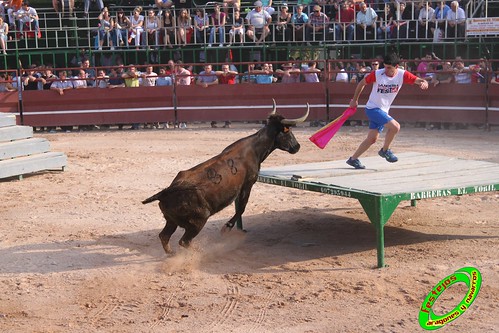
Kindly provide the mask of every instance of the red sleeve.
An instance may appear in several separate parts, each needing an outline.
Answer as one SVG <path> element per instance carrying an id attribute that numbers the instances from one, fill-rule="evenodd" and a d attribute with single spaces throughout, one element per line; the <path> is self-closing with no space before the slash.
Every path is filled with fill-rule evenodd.
<path id="1" fill-rule="evenodd" d="M 403 83 L 406 84 L 414 84 L 415 82 L 415 81 L 418 77 L 408 71 L 406 71 L 404 72 Z"/>
<path id="2" fill-rule="evenodd" d="M 375 71 L 370 72 L 367 76 L 365 76 L 366 83 L 371 84 L 375 82 L 376 82 L 376 78 Z"/>

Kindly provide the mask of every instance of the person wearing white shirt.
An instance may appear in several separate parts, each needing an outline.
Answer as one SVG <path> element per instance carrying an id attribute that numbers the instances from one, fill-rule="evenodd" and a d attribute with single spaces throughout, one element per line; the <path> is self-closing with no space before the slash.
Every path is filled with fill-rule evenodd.
<path id="1" fill-rule="evenodd" d="M 19 20 L 21 37 L 22 36 L 25 25 L 30 25 L 31 31 L 33 28 L 37 35 L 39 31 L 39 18 L 36 10 L 32 6 L 31 8 L 27 0 L 23 2 L 21 8 L 15 13 L 15 17 Z"/>
<path id="2" fill-rule="evenodd" d="M 465 30 L 466 16 L 465 12 L 459 5 L 458 1 L 451 1 L 451 10 L 447 14 L 447 18 L 446 16 L 448 27 L 448 37 L 463 38 L 465 35 Z"/>
<path id="3" fill-rule="evenodd" d="M 371 39 L 375 39 L 376 23 L 378 16 L 372 7 L 367 7 L 366 3 L 362 2 L 358 5 L 360 9 L 356 16 L 357 40 Z"/>

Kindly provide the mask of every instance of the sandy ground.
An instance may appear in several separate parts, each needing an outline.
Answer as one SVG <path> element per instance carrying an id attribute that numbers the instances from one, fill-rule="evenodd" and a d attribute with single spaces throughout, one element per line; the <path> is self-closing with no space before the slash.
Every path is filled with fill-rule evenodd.
<path id="1" fill-rule="evenodd" d="M 475 266 L 483 274 L 483 285 L 475 302 L 462 316 L 441 330 L 447 332 L 499 332 L 499 192 L 423 200 L 414 208 L 407 202 L 401 203 L 385 227 L 387 268 L 376 269 L 375 231 L 357 200 L 255 183 L 244 218 L 246 233 L 234 230 L 227 236 L 221 237 L 220 229 L 233 213 L 233 205 L 212 217 L 188 251 L 177 245 L 183 230 L 179 229 L 171 239 L 175 254 L 166 256 L 157 236 L 165 224 L 157 204 L 142 205 L 141 201 L 169 184 L 178 171 L 189 168 L 217 154 L 229 144 L 258 130 L 259 124 L 236 124 L 230 129 L 212 129 L 206 124 L 195 125 L 186 130 L 96 131 L 77 133 L 35 134 L 51 141 L 53 151 L 64 151 L 68 156 L 68 166 L 65 172 L 49 172 L 0 182 L 0 331 L 5 332 L 355 332 L 421 332 L 417 317 L 422 301 L 436 283 L 463 266 Z M 499 163 L 499 128 L 488 132 L 479 129 L 430 131 L 408 126 L 402 130 L 393 148 L 395 152 L 416 151 Z M 345 127 L 325 150 L 316 149 L 307 139 L 317 129 L 302 125 L 294 131 L 303 148 L 297 155 L 276 151 L 264 162 L 263 166 L 346 159 L 366 134 L 366 127 Z M 449 288 L 434 305 L 435 313 L 442 314 L 452 309 L 464 296 L 467 288 L 461 283 Z M 376 155 L 379 144 L 365 155 Z"/>

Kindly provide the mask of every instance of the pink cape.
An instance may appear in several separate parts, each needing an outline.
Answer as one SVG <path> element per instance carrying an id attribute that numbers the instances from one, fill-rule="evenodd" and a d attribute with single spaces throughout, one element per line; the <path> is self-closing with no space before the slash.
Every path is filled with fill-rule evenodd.
<path id="1" fill-rule="evenodd" d="M 323 149 L 338 131 L 347 119 L 351 116 L 356 112 L 357 108 L 353 108 L 349 107 L 337 118 L 325 126 L 320 129 L 312 135 L 309 139 L 312 142 L 320 148 Z"/>

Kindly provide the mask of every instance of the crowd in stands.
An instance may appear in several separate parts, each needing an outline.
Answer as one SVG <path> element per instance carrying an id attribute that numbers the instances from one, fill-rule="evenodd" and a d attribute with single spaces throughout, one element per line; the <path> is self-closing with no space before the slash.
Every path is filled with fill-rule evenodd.
<path id="1" fill-rule="evenodd" d="M 251 6 L 242 8 L 239 0 L 225 0 L 210 6 L 194 7 L 191 1 L 156 0 L 155 4 L 146 8 L 139 6 L 133 8 L 116 6 L 106 8 L 102 0 L 96 0 L 98 14 L 89 11 L 91 0 L 85 0 L 84 15 L 93 19 L 84 22 L 95 22 L 97 32 L 94 45 L 95 49 L 123 47 L 140 49 L 150 47 L 154 48 L 192 45 L 219 46 L 238 44 L 290 43 L 294 42 L 307 43 L 335 43 L 369 41 L 393 39 L 433 40 L 438 41 L 448 38 L 465 38 L 466 13 L 458 1 L 445 2 L 405 1 L 394 0 L 379 2 L 368 0 L 362 2 L 351 0 L 300 0 L 294 5 L 280 3 L 274 7 L 271 0 L 257 1 Z M 7 25 L 0 24 L 0 39 L 6 42 L 9 37 L 9 30 L 15 32 L 15 36 L 21 38 L 26 36 L 26 31 L 35 32 L 37 37 L 40 30 L 39 18 L 36 9 L 30 6 L 28 0 L 8 0 L 0 5 L 0 15 Z M 69 8 L 60 7 L 64 1 L 54 1 L 54 9 L 58 12 L 73 12 L 74 0 L 69 0 Z"/>
<path id="2" fill-rule="evenodd" d="M 195 66 L 178 61 L 169 60 L 165 65 L 144 64 L 140 65 L 118 63 L 109 67 L 93 67 L 89 59 L 84 58 L 78 68 L 65 68 L 57 71 L 57 76 L 52 66 L 31 64 L 20 76 L 15 76 L 16 71 L 6 71 L 0 75 L 0 92 L 15 91 L 20 87 L 24 90 L 48 90 L 62 96 L 69 90 L 78 89 L 106 89 L 182 85 L 195 85 L 207 89 L 214 85 L 225 84 L 265 84 L 314 83 L 325 81 L 357 83 L 372 71 L 382 68 L 382 57 L 367 61 L 354 59 L 343 61 L 332 61 L 318 63 L 323 69 L 319 69 L 317 62 L 291 59 L 282 63 L 268 63 L 255 62 L 239 65 L 248 67 L 246 71 L 238 71 L 236 64 L 228 63 L 213 65 L 204 63 L 201 70 L 196 73 Z M 400 67 L 413 72 L 434 86 L 451 83 L 462 84 L 484 83 L 499 84 L 499 74 L 491 70 L 491 62 L 483 58 L 468 65 L 459 57 L 451 60 L 442 60 L 433 53 L 427 53 L 424 58 L 401 62 Z M 144 124 L 149 126 L 168 128 L 168 124 Z M 132 124 L 131 129 L 139 129 L 141 124 Z M 180 123 L 179 128 L 187 128 L 186 123 Z M 67 131 L 72 130 L 72 126 L 61 129 Z M 226 122 L 224 127 L 230 127 L 230 122 Z M 55 131 L 55 128 L 47 128 L 48 131 Z M 211 125 L 216 128 L 216 122 Z"/>

